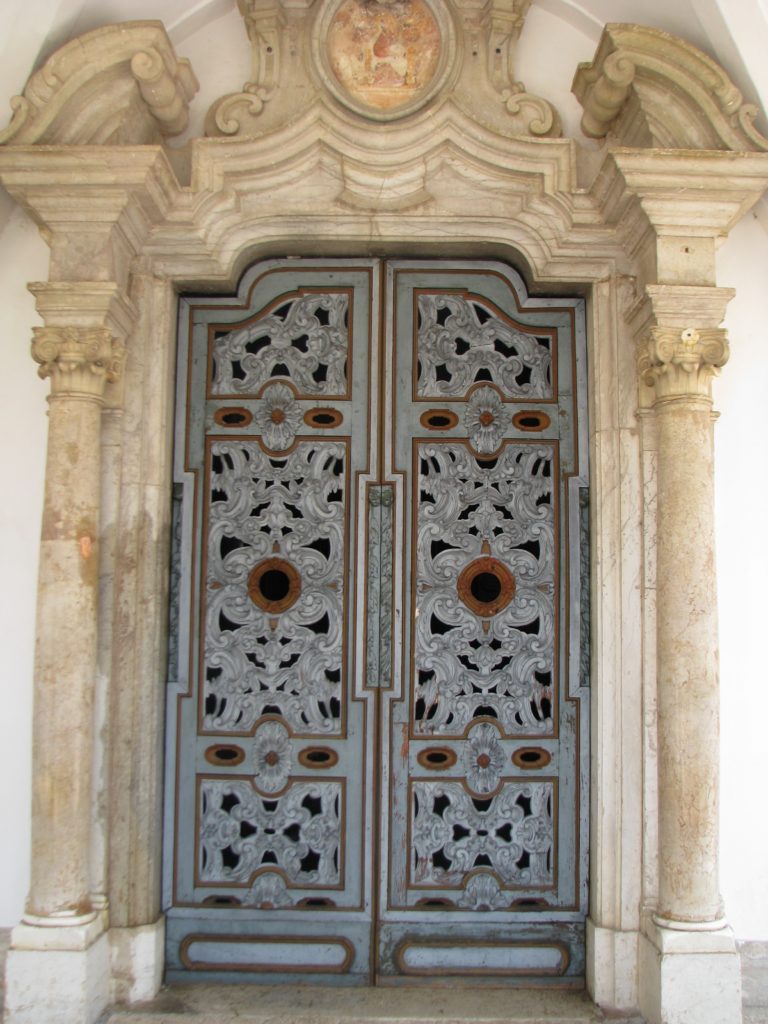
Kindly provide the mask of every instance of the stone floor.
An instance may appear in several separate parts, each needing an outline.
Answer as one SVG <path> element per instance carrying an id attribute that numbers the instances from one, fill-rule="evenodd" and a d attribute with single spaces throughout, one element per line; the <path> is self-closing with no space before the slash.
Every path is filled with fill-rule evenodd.
<path id="1" fill-rule="evenodd" d="M 642 1024 L 640 1017 L 612 1017 L 597 1009 L 583 993 L 559 992 L 555 990 L 520 990 L 496 988 L 428 989 L 333 989 L 318 987 L 297 987 L 187 984 L 166 987 L 151 1004 L 108 1010 L 99 1024 L 180 1024 L 183 1017 L 191 1024 L 327 1024 L 339 1019 L 344 1024 L 390 1024 L 394 1018 L 420 1024 L 460 1024 L 468 1019 L 483 1024 L 599 1024 L 609 1021 Z M 768 1024 L 768 943 L 763 950 L 754 943 L 742 951 L 745 1002 L 743 1024 Z M 0 1018 L 2 1014 L 4 965 L 10 931 L 0 928 Z"/>
<path id="2" fill-rule="evenodd" d="M 184 984 L 176 984 L 163 990 L 157 1000 L 146 1006 L 107 1012 L 102 1024 L 180 1024 L 181 1016 L 195 1024 L 290 1024 L 330 1024 L 337 1020 L 345 1023 L 386 1024 L 395 1020 L 424 1024 L 459 1024 L 469 1020 L 486 1024 L 589 1024 L 618 1019 L 628 1024 L 643 1024 L 638 1017 L 609 1017 L 597 1008 L 583 992 L 566 992 L 555 990 L 523 990 L 487 987 L 435 988 L 351 988 Z"/>

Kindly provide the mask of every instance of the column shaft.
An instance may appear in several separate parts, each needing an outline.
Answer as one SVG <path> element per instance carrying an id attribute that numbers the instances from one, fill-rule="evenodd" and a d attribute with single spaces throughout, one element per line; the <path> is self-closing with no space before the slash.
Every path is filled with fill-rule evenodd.
<path id="1" fill-rule="evenodd" d="M 99 445 L 100 403 L 94 399 L 53 396 L 50 401 L 48 449 L 38 595 L 33 753 L 34 769 L 30 911 L 39 915 L 66 912 L 82 914 L 90 911 L 89 879 L 94 680 L 96 665 L 96 623 L 98 588 L 97 529 L 99 498 Z"/>
<path id="2" fill-rule="evenodd" d="M 91 856 L 93 821 L 94 704 L 97 666 L 99 562 L 98 557 L 101 410 L 105 384 L 116 377 L 122 349 L 104 328 L 36 328 L 32 355 L 41 364 L 40 375 L 51 378 L 48 442 L 38 593 L 33 732 L 33 782 L 31 885 L 27 920 L 51 918 L 66 920 L 91 914 Z"/>
<path id="3" fill-rule="evenodd" d="M 657 401 L 658 439 L 657 645 L 659 766 L 659 917 L 678 922 L 714 922 L 721 914 L 718 878 L 718 803 L 719 713 L 716 588 L 714 550 L 712 412 L 708 399 L 673 398 Z"/>

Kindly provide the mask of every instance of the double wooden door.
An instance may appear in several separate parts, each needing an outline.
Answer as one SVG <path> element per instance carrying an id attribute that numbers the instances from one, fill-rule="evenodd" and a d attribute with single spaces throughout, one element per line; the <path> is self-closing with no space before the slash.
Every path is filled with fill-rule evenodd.
<path id="1" fill-rule="evenodd" d="M 588 679 L 584 324 L 581 299 L 530 299 L 519 276 L 502 264 L 288 259 L 257 264 L 246 273 L 236 296 L 183 298 L 180 315 L 168 724 L 166 852 L 167 964 L 171 979 L 204 971 L 208 977 L 287 981 L 307 976 L 343 984 L 444 976 L 577 982 L 583 975 L 586 856 Z"/>

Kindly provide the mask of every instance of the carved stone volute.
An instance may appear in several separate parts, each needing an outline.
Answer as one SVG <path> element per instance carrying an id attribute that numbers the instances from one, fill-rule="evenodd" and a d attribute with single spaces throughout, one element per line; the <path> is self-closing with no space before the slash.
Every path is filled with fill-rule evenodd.
<path id="1" fill-rule="evenodd" d="M 630 24 L 607 24 L 593 60 L 578 66 L 572 89 L 584 108 L 582 129 L 589 137 L 607 138 L 615 145 L 659 148 L 705 150 L 764 151 L 768 148 L 768 139 L 753 125 L 760 112 L 756 106 L 745 102 L 741 93 L 721 67 L 694 46 L 661 30 Z"/>
<path id="2" fill-rule="evenodd" d="M 40 364 L 38 373 L 41 378 L 51 378 L 51 395 L 103 400 L 105 384 L 115 382 L 121 373 L 126 347 L 105 328 L 67 326 L 63 327 L 33 327 L 32 357 Z"/>
<path id="3" fill-rule="evenodd" d="M 711 382 L 728 360 L 729 349 L 726 331 L 721 328 L 688 328 L 682 329 L 656 326 L 651 328 L 649 333 L 641 345 L 638 357 L 638 369 L 643 383 L 654 388 L 657 401 L 672 399 L 711 400 Z"/>

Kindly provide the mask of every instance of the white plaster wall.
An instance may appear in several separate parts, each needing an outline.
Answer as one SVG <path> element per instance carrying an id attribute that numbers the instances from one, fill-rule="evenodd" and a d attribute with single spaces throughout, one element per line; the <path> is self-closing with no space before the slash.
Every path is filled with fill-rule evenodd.
<path id="1" fill-rule="evenodd" d="M 46 405 L 47 384 L 37 377 L 29 352 L 32 324 L 40 323 L 26 282 L 47 279 L 48 250 L 37 231 L 20 210 L 14 210 L 0 237 L 0 305 L 3 332 L 0 336 L 0 566 L 0 778 L 0 926 L 9 926 L 19 920 L 29 883 L 32 671 L 36 584 L 47 428 Z"/>
<path id="2" fill-rule="evenodd" d="M 715 402 L 722 415 L 716 425 L 716 510 L 721 652 L 721 880 L 726 909 L 739 940 L 768 938 L 768 815 L 766 811 L 766 724 L 768 720 L 768 662 L 765 651 L 768 622 L 768 436 L 765 413 L 768 406 L 768 322 L 764 313 L 768 280 L 768 233 L 753 213 L 736 228 L 718 253 L 718 284 L 739 289 L 726 315 L 732 355 L 715 386 Z"/>
<path id="3" fill-rule="evenodd" d="M 717 385 L 716 402 L 723 416 L 717 427 L 717 497 L 722 659 L 722 884 L 728 913 L 740 939 L 768 939 L 768 815 L 764 814 L 765 724 L 768 719 L 768 671 L 762 645 L 768 622 L 768 531 L 764 526 L 768 504 L 768 480 L 763 409 L 768 401 L 768 332 L 763 311 L 768 275 L 768 232 L 752 216 L 736 230 L 719 254 L 720 283 L 740 288 L 728 316 L 734 355 Z M 29 353 L 31 326 L 38 321 L 25 283 L 47 277 L 46 245 L 19 211 L 12 212 L 3 231 L 3 197 L 0 192 L 0 308 L 3 312 L 0 356 L 0 649 L 3 653 L 0 676 L 0 927 L 15 924 L 21 913 L 28 883 L 31 705 L 34 608 L 46 425 L 45 408 L 47 385 L 38 380 Z M 71 13 L 80 0 L 31 0 L 25 5 L 12 1 L 16 10 L 0 48 L 0 108 L 24 81 L 41 45 L 71 28 L 76 32 L 123 17 L 164 16 L 164 6 L 172 7 L 178 26 L 166 18 L 180 54 L 191 58 L 203 88 L 192 122 L 199 132 L 205 108 L 214 96 L 240 87 L 249 72 L 244 34 L 232 0 L 211 0 L 207 24 L 203 2 L 185 13 L 175 0 L 129 0 L 138 8 L 126 14 L 124 0 L 83 3 L 79 17 Z M 577 5 L 567 0 L 542 0 L 532 8 L 523 36 L 518 73 L 529 89 L 551 99 L 561 110 L 567 134 L 576 134 L 580 114 L 568 90 L 577 61 L 591 58 L 599 29 L 597 0 Z M 610 18 L 651 22 L 648 5 L 624 0 Z M 739 2 L 739 33 L 744 31 L 744 7 L 758 0 Z M 20 11 L 25 10 L 36 28 L 25 31 Z M 700 0 L 703 10 L 717 6 L 717 0 Z M 686 34 L 698 42 L 702 26 Z"/>

